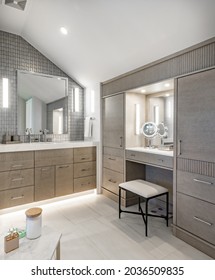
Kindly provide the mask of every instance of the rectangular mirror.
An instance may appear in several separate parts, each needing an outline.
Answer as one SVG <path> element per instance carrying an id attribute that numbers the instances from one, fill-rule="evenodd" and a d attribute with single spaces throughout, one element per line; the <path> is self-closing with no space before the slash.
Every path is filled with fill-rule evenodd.
<path id="1" fill-rule="evenodd" d="M 47 129 L 49 134 L 64 134 L 68 133 L 68 78 L 55 76 L 17 70 L 17 105 L 18 103 L 17 112 L 17 126 L 19 135 L 24 135 L 27 128 L 31 128 L 33 134 L 39 134 L 41 130 Z"/>

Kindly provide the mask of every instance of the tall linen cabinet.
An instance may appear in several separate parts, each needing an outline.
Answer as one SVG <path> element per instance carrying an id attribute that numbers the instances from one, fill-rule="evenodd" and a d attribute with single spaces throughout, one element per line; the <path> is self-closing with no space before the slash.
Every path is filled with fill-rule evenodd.
<path id="1" fill-rule="evenodd" d="M 215 259 L 215 127 L 214 123 L 215 119 L 215 70 L 214 68 L 177 78 L 175 82 L 175 106 L 176 110 L 175 121 L 175 148 L 174 193 L 174 208 L 175 212 L 173 226 L 173 231 L 175 235 L 211 256 Z"/>

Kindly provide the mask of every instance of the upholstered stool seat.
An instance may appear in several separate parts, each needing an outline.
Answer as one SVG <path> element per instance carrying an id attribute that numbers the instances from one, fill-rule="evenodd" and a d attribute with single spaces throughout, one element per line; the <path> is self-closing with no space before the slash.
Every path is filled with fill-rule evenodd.
<path id="1" fill-rule="evenodd" d="M 168 189 L 165 188 L 159 185 L 146 181 L 138 179 L 139 180 L 135 180 L 122 183 L 119 186 L 119 218 L 121 218 L 121 212 L 128 213 L 142 215 L 145 225 L 145 234 L 147 237 L 148 231 L 148 216 L 163 218 L 166 220 L 166 224 L 168 227 L 168 206 L 169 200 L 168 193 Z M 139 211 L 137 212 L 132 211 L 122 210 L 121 205 L 121 190 L 127 191 L 131 192 L 135 194 L 139 197 L 139 201 L 138 205 L 139 207 Z M 166 196 L 166 215 L 159 215 L 148 213 L 148 204 L 149 200 L 164 195 Z M 141 196 L 145 201 L 145 212 L 143 212 L 140 202 L 140 201 Z"/>

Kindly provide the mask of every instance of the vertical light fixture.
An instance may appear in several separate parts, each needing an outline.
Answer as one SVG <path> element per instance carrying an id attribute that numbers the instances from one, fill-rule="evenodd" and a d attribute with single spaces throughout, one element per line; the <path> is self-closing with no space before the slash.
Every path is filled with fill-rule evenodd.
<path id="1" fill-rule="evenodd" d="M 8 78 L 3 78 L 3 108 L 8 108 Z"/>
<path id="2" fill-rule="evenodd" d="M 140 104 L 135 104 L 135 134 L 138 135 L 140 134 Z"/>
<path id="3" fill-rule="evenodd" d="M 153 111 L 154 115 L 154 120 L 155 124 L 157 124 L 158 126 L 159 122 L 159 106 L 157 105 L 155 105 L 153 109 L 154 109 L 154 113 Z"/>
<path id="4" fill-rule="evenodd" d="M 74 106 L 75 104 L 74 108 L 75 106 L 74 110 L 75 112 L 79 112 L 80 110 L 79 94 L 79 88 L 75 88 L 75 92 L 74 97 L 75 101 L 74 99 Z"/>
<path id="5" fill-rule="evenodd" d="M 93 90 L 91 90 L 90 101 L 90 103 L 91 113 L 95 113 L 95 91 Z"/>

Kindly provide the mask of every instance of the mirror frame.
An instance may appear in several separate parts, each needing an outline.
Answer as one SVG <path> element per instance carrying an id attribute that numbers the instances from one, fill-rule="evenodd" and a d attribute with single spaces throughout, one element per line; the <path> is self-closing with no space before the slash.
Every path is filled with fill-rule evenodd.
<path id="1" fill-rule="evenodd" d="M 154 138 L 157 134 L 157 125 L 153 122 L 148 122 L 144 123 L 142 127 L 142 131 L 143 135 L 147 138 Z M 153 134 L 146 134 L 144 130 L 146 127 L 146 126 L 150 126 L 149 125 L 153 126 L 154 130 L 153 129 Z"/>

